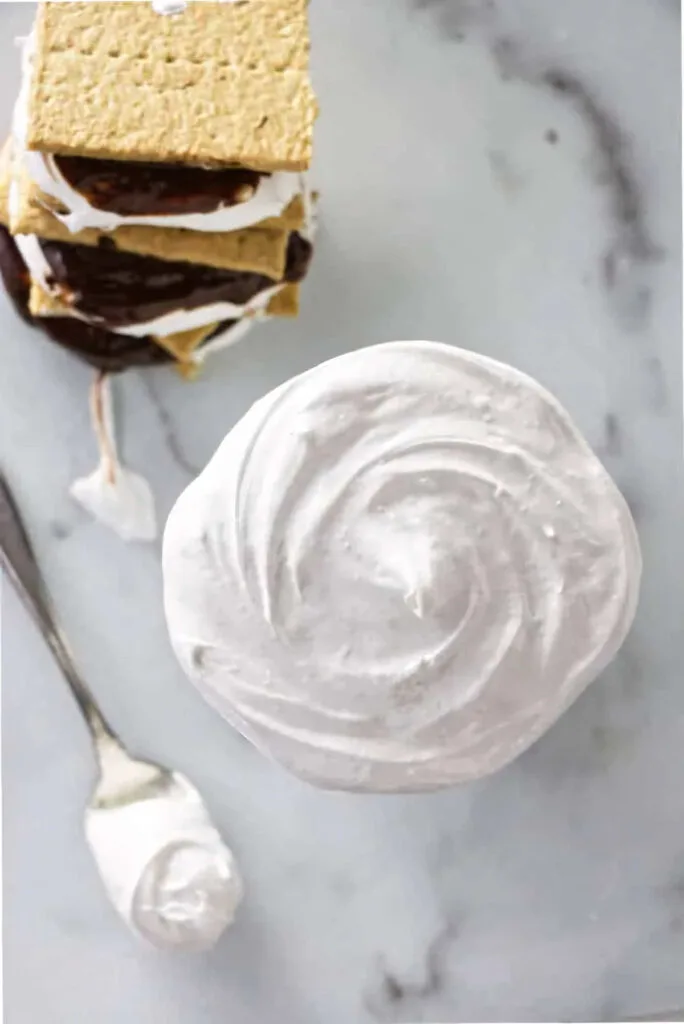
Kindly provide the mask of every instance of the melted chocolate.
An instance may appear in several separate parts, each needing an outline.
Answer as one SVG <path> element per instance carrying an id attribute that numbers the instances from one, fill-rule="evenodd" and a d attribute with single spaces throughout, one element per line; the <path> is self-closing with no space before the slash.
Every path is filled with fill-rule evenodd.
<path id="1" fill-rule="evenodd" d="M 243 305 L 275 282 L 263 275 L 215 268 L 184 262 L 174 262 L 123 252 L 116 249 L 109 238 L 105 238 L 98 248 L 41 240 L 41 247 L 52 272 L 53 283 L 60 287 L 76 309 L 106 326 L 117 327 L 146 322 L 178 309 L 189 310 L 223 301 Z M 311 258 L 312 244 L 293 232 L 288 245 L 285 281 L 300 281 L 305 274 Z"/>
<path id="2" fill-rule="evenodd" d="M 0 223 L 0 272 L 6 290 L 22 319 L 31 324 L 34 320 L 28 310 L 30 286 L 30 276 L 14 240 L 7 229 Z"/>
<path id="3" fill-rule="evenodd" d="M 194 213 L 209 213 L 245 202 L 253 196 L 263 175 L 255 171 L 237 167 L 217 170 L 190 167 L 183 165 L 113 161 L 74 156 L 53 157 L 57 167 L 68 183 L 98 209 L 123 216 L 142 215 L 178 215 Z"/>
<path id="4" fill-rule="evenodd" d="M 113 333 L 73 318 L 44 317 L 35 319 L 33 324 L 44 331 L 53 341 L 96 368 L 112 373 L 118 373 L 134 367 L 146 367 L 166 364 L 173 361 L 172 356 L 150 338 L 135 338 Z"/>
<path id="5" fill-rule="evenodd" d="M 11 236 L 4 227 L 0 224 L 0 270 L 6 290 L 12 299 L 19 315 L 27 322 L 43 330 L 53 341 L 96 368 L 111 373 L 120 372 L 133 367 L 145 367 L 172 362 L 172 356 L 149 337 L 135 338 L 114 333 L 73 318 L 63 317 L 33 318 L 28 310 L 30 279 L 20 254 Z M 216 328 L 211 337 L 218 335 L 236 321 L 225 321 Z"/>
<path id="6" fill-rule="evenodd" d="M 286 257 L 286 266 L 284 280 L 290 283 L 297 283 L 303 280 L 308 271 L 313 253 L 312 243 L 296 232 L 292 232 L 289 238 Z"/>

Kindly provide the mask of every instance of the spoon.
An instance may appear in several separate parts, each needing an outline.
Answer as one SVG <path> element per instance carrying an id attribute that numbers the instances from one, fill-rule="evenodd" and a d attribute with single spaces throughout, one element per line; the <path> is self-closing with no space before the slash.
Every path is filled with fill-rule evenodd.
<path id="1" fill-rule="evenodd" d="M 109 896 L 124 920 L 137 934 L 160 947 L 199 949 L 213 945 L 232 919 L 242 896 L 242 885 L 233 856 L 221 840 L 195 787 L 180 773 L 132 756 L 104 717 L 76 665 L 54 615 L 51 602 L 14 499 L 4 478 L 0 473 L 0 566 L 18 593 L 53 654 L 89 729 L 100 773 L 85 815 L 86 836 Z"/>

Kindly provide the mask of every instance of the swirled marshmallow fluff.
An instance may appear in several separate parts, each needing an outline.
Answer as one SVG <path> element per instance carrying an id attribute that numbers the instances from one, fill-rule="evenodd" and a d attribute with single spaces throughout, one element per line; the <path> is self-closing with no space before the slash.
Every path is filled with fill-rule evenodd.
<path id="1" fill-rule="evenodd" d="M 539 738 L 615 656 L 634 618 L 642 569 L 637 535 L 627 504 L 560 404 L 532 379 L 506 365 L 448 346 L 417 341 L 386 344 L 341 356 L 285 383 L 257 403 L 230 432 L 205 470 L 180 498 L 167 523 L 164 546 L 165 605 L 171 638 L 182 666 L 213 706 L 247 738 L 298 776 L 323 787 L 388 792 L 432 789 L 487 775 L 507 764 Z"/>

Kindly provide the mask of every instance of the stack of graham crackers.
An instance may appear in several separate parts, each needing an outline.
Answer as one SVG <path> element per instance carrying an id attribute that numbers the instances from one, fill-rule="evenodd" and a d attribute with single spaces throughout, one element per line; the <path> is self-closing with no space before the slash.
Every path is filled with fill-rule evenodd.
<path id="1" fill-rule="evenodd" d="M 151 3 L 139 2 L 50 2 L 40 4 L 34 31 L 26 44 L 22 87 L 15 111 L 13 133 L 1 156 L 0 188 L 0 268 L 7 289 L 22 316 L 99 369 L 113 371 L 175 360 L 188 371 L 212 351 L 236 340 L 256 319 L 297 315 L 300 283 L 308 270 L 312 249 L 312 207 L 305 174 L 310 165 L 316 105 L 308 74 L 307 0 L 235 0 L 215 3 L 196 0 L 174 15 L 158 13 Z"/>

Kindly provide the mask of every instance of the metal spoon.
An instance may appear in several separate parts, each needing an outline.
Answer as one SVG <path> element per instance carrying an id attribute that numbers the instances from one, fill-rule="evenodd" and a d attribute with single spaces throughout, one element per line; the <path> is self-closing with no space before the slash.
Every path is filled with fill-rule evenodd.
<path id="1" fill-rule="evenodd" d="M 175 785 L 174 773 L 151 763 L 132 758 L 98 707 L 90 690 L 77 669 L 64 636 L 56 623 L 51 602 L 12 494 L 4 478 L 0 475 L 0 564 L 47 642 L 80 709 L 90 732 L 101 775 L 93 799 L 93 804 L 126 802 L 139 798 L 141 787 L 146 788 L 153 784 L 165 787 Z M 127 768 L 121 787 L 121 769 Z M 112 764 L 120 770 L 112 774 Z"/>
<path id="2" fill-rule="evenodd" d="M 98 867 L 117 909 L 138 932 L 157 945 L 196 948 L 213 944 L 233 917 L 241 896 L 241 883 L 232 857 L 213 828 L 199 793 L 182 774 L 132 756 L 105 718 L 76 666 L 65 639 L 56 622 L 51 602 L 14 499 L 5 479 L 0 473 L 0 565 L 15 588 L 51 650 L 80 709 L 91 736 L 100 774 L 86 813 L 86 834 L 92 821 L 101 822 L 103 813 L 140 808 L 144 814 L 136 817 L 136 834 L 129 837 L 140 845 L 140 834 L 146 832 L 147 819 L 155 819 L 144 837 L 144 856 L 151 857 L 155 850 L 164 855 L 163 867 L 145 881 L 147 905 L 143 908 L 146 928 L 130 920 L 130 906 L 122 907 L 118 885 L 115 893 L 99 862 Z M 218 877 L 207 876 L 207 858 L 201 865 L 206 892 L 201 892 L 195 878 L 193 891 L 182 892 L 168 851 L 182 843 L 186 862 L 189 848 L 204 855 L 209 849 Z M 173 899 L 162 893 L 167 902 L 159 920 L 150 922 L 159 909 L 150 906 L 150 885 L 163 888 L 171 877 Z M 179 909 L 182 896 L 186 896 L 201 918 L 201 911 L 210 911 L 211 922 L 183 920 Z M 175 835 L 172 821 L 168 835 L 164 831 L 169 807 L 177 811 L 182 833 Z M 192 871 L 187 862 L 182 865 L 185 882 Z M 168 811 L 160 821 L 155 809 L 163 806 Z M 136 857 L 127 850 L 129 867 Z M 213 900 L 211 908 L 203 905 Z M 121 861 L 127 860 L 122 850 Z"/>

